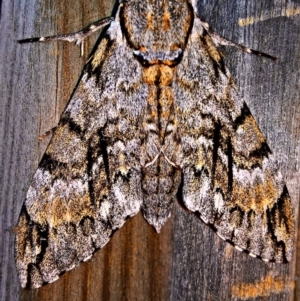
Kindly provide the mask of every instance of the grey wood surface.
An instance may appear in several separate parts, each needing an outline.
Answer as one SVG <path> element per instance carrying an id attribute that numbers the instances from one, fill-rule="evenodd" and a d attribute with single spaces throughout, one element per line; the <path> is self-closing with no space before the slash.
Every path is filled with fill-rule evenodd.
<path id="1" fill-rule="evenodd" d="M 297 280 L 300 276 L 299 251 L 294 254 L 295 260 L 288 265 L 267 264 L 238 251 L 220 239 L 193 215 L 176 204 L 172 216 L 159 235 L 143 220 L 140 214 L 130 220 L 114 235 L 109 244 L 95 254 L 92 260 L 65 274 L 56 282 L 37 290 L 21 290 L 16 273 L 13 248 L 14 236 L 10 229 L 16 224 L 22 203 L 34 172 L 51 136 L 40 142 L 38 137 L 55 126 L 77 82 L 86 59 L 98 37 L 97 32 L 85 44 L 85 56 L 80 58 L 80 50 L 71 44 L 61 42 L 55 43 L 18 45 L 16 40 L 21 38 L 72 32 L 82 28 L 92 22 L 111 14 L 115 1 L 83 0 L 72 1 L 64 0 L 47 1 L 27 0 L 0 1 L 0 106 L 0 215 L 0 300 L 103 300 L 107 301 L 124 300 L 265 300 L 300 300 L 300 286 Z M 233 49 L 223 48 L 227 63 L 242 96 L 246 101 L 280 164 L 295 207 L 295 216 L 298 221 L 299 186 L 300 178 L 299 166 L 300 138 L 300 1 L 199 0 L 199 14 L 220 34 L 231 40 L 279 57 L 277 62 L 245 54 Z"/>

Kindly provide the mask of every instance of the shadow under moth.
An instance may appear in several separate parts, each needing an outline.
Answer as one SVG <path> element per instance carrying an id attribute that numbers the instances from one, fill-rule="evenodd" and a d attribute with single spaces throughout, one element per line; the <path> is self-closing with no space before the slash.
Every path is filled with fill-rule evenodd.
<path id="1" fill-rule="evenodd" d="M 108 26 L 96 50 L 87 63 L 77 88 L 62 115 L 56 130 L 34 176 L 23 205 L 15 232 L 16 265 L 22 287 L 37 288 L 44 284 L 53 282 L 64 272 L 91 258 L 94 252 L 107 244 L 112 234 L 124 224 L 127 219 L 141 211 L 147 222 L 159 232 L 170 215 L 171 208 L 179 193 L 185 208 L 195 213 L 205 223 L 211 226 L 219 236 L 250 255 L 264 260 L 282 263 L 292 259 L 294 231 L 294 221 L 291 201 L 277 164 L 258 126 L 244 101 L 240 98 L 217 45 L 231 45 L 250 53 L 272 58 L 268 55 L 231 42 L 217 35 L 197 14 L 196 1 L 188 0 L 125 0 L 119 4 L 115 17 L 101 20 L 74 34 L 20 40 L 21 43 L 54 40 L 68 40 L 81 44 L 86 36 L 99 29 Z"/>

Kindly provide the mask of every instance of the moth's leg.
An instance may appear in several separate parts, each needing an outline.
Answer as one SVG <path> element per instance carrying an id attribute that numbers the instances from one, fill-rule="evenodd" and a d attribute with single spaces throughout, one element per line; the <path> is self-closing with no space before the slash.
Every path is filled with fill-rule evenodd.
<path id="1" fill-rule="evenodd" d="M 256 55 L 265 57 L 276 61 L 278 59 L 277 58 L 266 53 L 261 52 L 244 46 L 233 42 L 219 35 L 209 27 L 209 24 L 200 19 L 201 22 L 203 26 L 207 31 L 210 36 L 216 44 L 220 45 L 231 46 L 241 50 L 250 54 L 254 54 Z"/>
<path id="2" fill-rule="evenodd" d="M 56 126 L 47 131 L 42 135 L 41 134 L 38 138 L 39 141 L 43 141 L 44 139 L 50 135 L 52 135 L 54 133 L 58 126 Z"/>
<path id="3" fill-rule="evenodd" d="M 42 37 L 37 37 L 19 40 L 16 42 L 21 43 L 42 42 L 58 40 L 62 40 L 70 42 L 75 42 L 76 45 L 81 45 L 81 54 L 83 54 L 83 43 L 85 38 L 94 32 L 98 30 L 111 23 L 114 19 L 113 17 L 108 17 L 103 19 L 102 19 L 91 24 L 83 29 L 79 31 L 74 33 Z"/>

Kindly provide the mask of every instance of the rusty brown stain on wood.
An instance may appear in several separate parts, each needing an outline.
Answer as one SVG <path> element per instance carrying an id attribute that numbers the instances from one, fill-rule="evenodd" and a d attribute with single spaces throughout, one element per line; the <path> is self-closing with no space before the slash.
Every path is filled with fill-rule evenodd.
<path id="1" fill-rule="evenodd" d="M 246 300 L 247 299 L 252 299 L 260 297 L 265 297 L 270 296 L 271 293 L 278 294 L 284 291 L 290 290 L 290 291 L 294 290 L 294 286 L 295 286 L 293 281 L 288 281 L 280 277 L 275 278 L 269 275 L 257 282 L 253 283 L 247 283 L 235 284 L 232 288 L 232 296 L 237 298 Z"/>
<path id="2" fill-rule="evenodd" d="M 229 260 L 232 258 L 233 252 L 234 247 L 232 245 L 228 244 L 226 244 L 225 249 L 225 257 L 228 261 Z"/>
<path id="3" fill-rule="evenodd" d="M 272 14 L 270 14 L 270 12 L 268 10 L 260 11 L 260 16 L 256 17 L 257 16 L 252 16 L 245 18 L 240 18 L 238 21 L 239 26 L 243 26 L 242 27 L 250 25 L 270 19 L 270 18 L 289 17 L 295 16 L 300 14 L 300 7 L 295 7 L 291 6 L 287 8 L 285 8 L 281 11 L 278 11 Z"/>

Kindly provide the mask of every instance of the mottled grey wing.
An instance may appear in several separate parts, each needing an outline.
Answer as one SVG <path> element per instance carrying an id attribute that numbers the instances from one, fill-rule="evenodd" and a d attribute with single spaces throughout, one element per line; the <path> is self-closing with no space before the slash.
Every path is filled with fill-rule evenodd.
<path id="1" fill-rule="evenodd" d="M 74 268 L 79 262 L 88 260 L 96 249 L 103 247 L 109 240 L 113 232 L 122 226 L 126 219 L 139 211 L 142 200 L 139 157 L 140 151 L 139 125 L 144 106 L 147 93 L 141 82 L 141 67 L 133 58 L 132 53 L 122 39 L 119 24 L 116 20 L 111 25 L 96 52 L 89 62 L 77 89 L 63 114 L 58 127 L 35 174 L 24 203 L 16 230 L 16 263 L 22 287 L 37 288 L 43 284 L 55 281 L 62 272 Z"/>
<path id="2" fill-rule="evenodd" d="M 245 103 L 238 96 L 232 79 L 224 65 L 222 56 L 207 33 L 202 27 L 200 21 L 196 20 L 181 62 L 177 69 L 177 73 L 174 88 L 177 109 L 178 125 L 180 131 L 183 160 L 182 164 L 183 174 L 183 201 L 188 209 L 198 214 L 203 221 L 212 226 L 220 237 L 235 245 L 237 249 L 246 251 L 252 256 L 261 258 L 266 261 L 286 262 L 291 260 L 292 255 L 294 232 L 294 220 L 290 198 L 277 165 L 263 136 Z"/>

